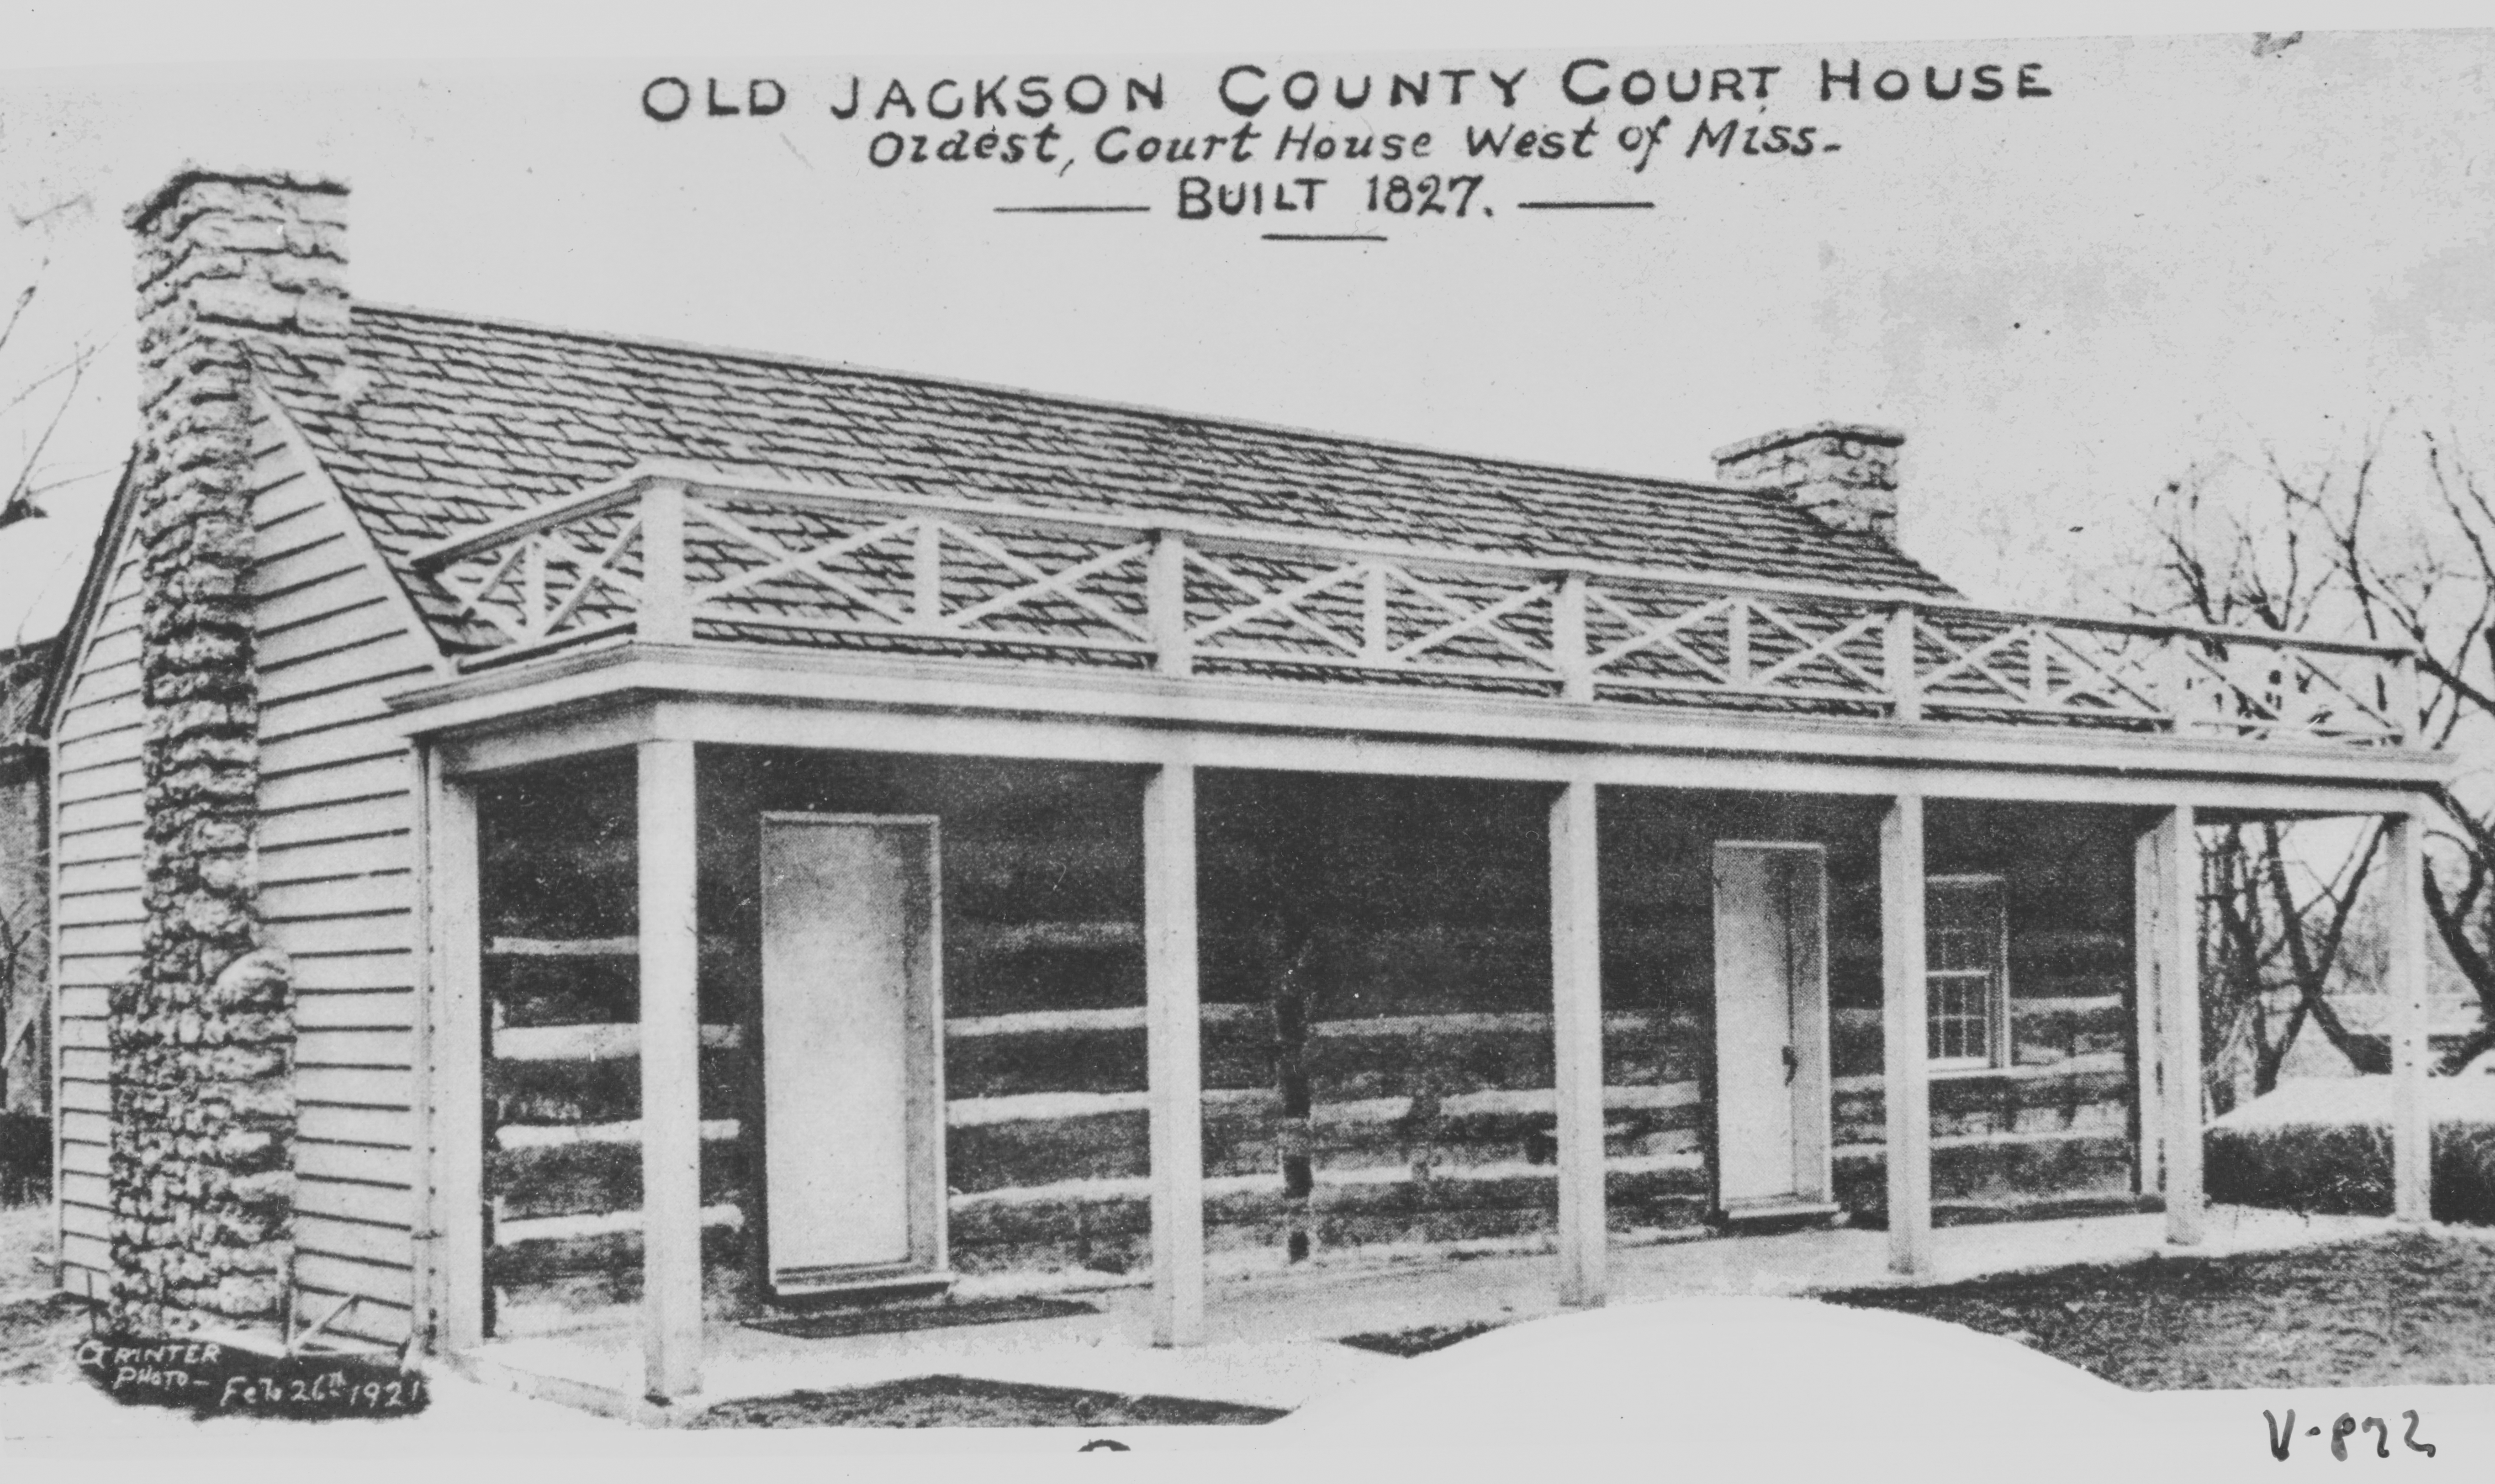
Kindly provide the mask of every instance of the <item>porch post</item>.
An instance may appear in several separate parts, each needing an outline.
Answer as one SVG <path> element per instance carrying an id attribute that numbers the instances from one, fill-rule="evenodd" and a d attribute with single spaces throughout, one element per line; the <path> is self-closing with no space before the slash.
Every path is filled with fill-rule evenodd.
<path id="1" fill-rule="evenodd" d="M 1605 1299 L 1607 1242 L 1604 1133 L 1604 1090 L 1596 786 L 1581 779 L 1564 785 L 1550 809 L 1550 852 L 1558 1200 L 1557 1224 L 1561 1303 L 1574 1306 L 1599 1306 Z"/>
<path id="2" fill-rule="evenodd" d="M 2136 1122 L 2135 1193 L 2153 1196 L 2163 1190 L 2167 1122 L 2162 1100 L 2165 1082 L 2159 969 L 2161 959 L 2160 925 L 2163 920 L 2162 868 L 2158 856 L 2158 834 L 2153 827 L 2136 834 L 2134 857 L 2134 904 L 2135 974 L 2133 997 Z"/>
<path id="3" fill-rule="evenodd" d="M 2149 830 L 2139 854 L 2141 915 L 2150 944 L 2141 959 L 2153 977 L 2140 989 L 2156 1003 L 2158 1087 L 2154 1105 L 2161 1118 L 2168 1240 L 2180 1245 L 2198 1244 L 2203 1236 L 2202 1109 L 2199 972 L 2199 919 L 2201 866 L 2193 808 L 2185 804 L 2164 812 Z"/>
<path id="4" fill-rule="evenodd" d="M 1143 803 L 1147 1021 L 1148 1038 L 1154 1341 L 1163 1346 L 1194 1345 L 1203 1339 L 1205 1266 L 1204 1262 L 1195 770 L 1191 761 L 1161 765 L 1146 783 Z"/>
<path id="5" fill-rule="evenodd" d="M 687 493 L 682 483 L 660 479 L 644 487 L 639 513 L 643 560 L 635 636 L 640 643 L 691 644 L 693 637 L 693 607 L 684 560 Z"/>
<path id="6" fill-rule="evenodd" d="M 661 740 L 638 744 L 638 920 L 642 1171 L 645 1292 L 642 1304 L 646 1395 L 664 1402 L 699 1391 L 703 1271 L 699 1203 L 698 1043 L 695 801 L 694 750 L 690 741 Z"/>
<path id="7" fill-rule="evenodd" d="M 427 1291 L 417 1297 L 432 1308 L 433 1343 L 448 1353 L 470 1349 L 483 1343 L 484 1279 L 481 954 L 477 808 L 473 788 L 442 775 L 440 757 L 429 749 L 423 755 L 426 931 L 428 1002 L 420 1020 L 426 1041 L 424 1100 L 431 1187 L 424 1221 L 431 1232 Z"/>
<path id="8" fill-rule="evenodd" d="M 2387 818 L 2386 924 L 2388 937 L 2388 989 L 2393 1016 L 2392 1073 L 2392 1130 L 2394 1216 L 2404 1221 L 2424 1221 L 2430 1219 L 2433 1128 L 2428 1098 L 2428 1005 L 2420 814 L 2415 810 Z"/>
<path id="9" fill-rule="evenodd" d="M 1919 793 L 1894 797 L 1880 827 L 1881 899 L 1884 979 L 1884 1083 L 1887 1149 L 1886 1161 L 1890 1267 L 1895 1272 L 1917 1276 L 1932 1269 L 1929 1088 L 1926 971 L 1925 802 Z"/>

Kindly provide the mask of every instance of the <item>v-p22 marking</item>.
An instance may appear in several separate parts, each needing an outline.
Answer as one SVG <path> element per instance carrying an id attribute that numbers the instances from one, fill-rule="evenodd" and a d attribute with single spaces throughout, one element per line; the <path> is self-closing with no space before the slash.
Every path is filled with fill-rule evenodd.
<path id="1" fill-rule="evenodd" d="M 2360 1431 L 2373 1431 L 2376 1457 L 2390 1458 L 2390 1428 L 2381 1417 L 2366 1417 L 2360 1422 L 2353 1413 L 2341 1413 L 2330 1427 L 2329 1445 L 2333 1458 L 2343 1463 L 2349 1458 L 2347 1440 Z M 2287 1409 L 2283 1425 L 2267 1408 L 2264 1411 L 2272 1456 L 2280 1462 L 2288 1461 L 2296 1433 L 2295 1409 Z M 2420 1415 L 2414 1409 L 2401 1413 L 2408 1425 L 2401 1440 L 2404 1449 L 2432 1458 L 2438 1451 L 2435 1444 L 2416 1438 Z M 2306 1437 L 2319 1437 L 2323 1431 L 2320 1426 L 2307 1427 Z"/>

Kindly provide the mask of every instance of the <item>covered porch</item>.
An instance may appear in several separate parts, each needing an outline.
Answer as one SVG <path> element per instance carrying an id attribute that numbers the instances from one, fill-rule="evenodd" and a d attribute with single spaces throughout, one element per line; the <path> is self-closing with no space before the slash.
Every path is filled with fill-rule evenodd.
<path id="1" fill-rule="evenodd" d="M 2441 759 L 2404 745 L 2391 651 L 1983 612 L 1950 602 L 1175 530 L 817 490 L 705 485 L 669 474 L 446 543 L 428 559 L 481 571 L 466 601 L 513 638 L 466 676 L 401 699 L 426 773 L 429 1236 L 417 1261 L 437 1348 L 475 1355 L 529 1327 L 612 1335 L 610 1305 L 630 1305 L 646 1398 L 704 1396 L 705 1323 L 796 1305 L 1104 1288 L 1159 1347 L 1204 1344 L 1234 1298 L 1277 1316 L 1335 1312 L 1259 1295 L 1468 1245 L 1556 1305 L 1626 1296 L 1703 1230 L 1845 1221 L 1886 1228 L 1796 1234 L 1904 1276 L 1938 1272 L 1950 1219 L 2005 1215 L 1995 1158 L 2070 1181 L 2088 1210 L 2150 1210 L 2169 1241 L 2202 1241 L 2197 820 L 2361 812 L 2389 817 L 2400 1088 L 2398 1212 L 2426 1212 L 2418 811 Z M 880 944 L 881 1018 L 775 1019 L 774 969 Z M 795 620 L 751 595 L 882 541 L 894 548 L 831 584 L 849 616 Z M 1132 579 L 1053 630 L 982 628 L 1124 569 Z M 707 508 L 755 566 L 688 574 L 688 510 Z M 870 1042 L 890 1073 L 879 1102 L 824 1094 L 876 1079 L 803 1070 Z M 1350 661 L 1242 636 L 1279 619 L 1349 634 Z M 860 1116 L 880 1120 L 881 1182 L 847 1160 Z M 574 519 L 606 549 L 527 554 Z M 1738 1002 L 1727 986 L 1772 981 L 1777 999 Z M 763 534 L 746 505 L 800 521 Z M 775 909 L 774 881 L 817 887 Z"/>
<path id="2" fill-rule="evenodd" d="M 1772 1251 L 1923 1277 L 2018 1249 L 2018 1226 L 2086 1214 L 2200 1241 L 2197 851 L 2190 809 L 1128 763 L 667 741 L 444 780 L 477 889 L 444 963 L 466 1001 L 445 1003 L 442 1165 L 473 1147 L 473 1229 L 446 1228 L 436 1291 L 476 1328 L 457 1351 L 537 1341 L 594 1349 L 630 1331 L 643 1341 L 644 1396 L 711 1395 L 700 1357 L 753 1320 L 827 1305 L 1072 1295 L 1161 1346 L 1312 1323 L 1346 1312 L 1294 1296 L 1454 1259 L 1452 1287 L 1541 1285 L 1554 1305 L 1682 1290 L 1711 1259 L 1781 1291 Z M 785 1011 L 841 972 L 787 959 L 773 913 L 845 914 L 830 900 L 779 897 L 775 838 L 900 830 L 887 914 L 855 924 L 859 939 L 901 954 L 896 983 L 923 976 L 924 1008 L 809 1043 Z M 1698 1259 L 1725 1244 L 1694 1238 L 1840 1223 L 1825 1249 L 1788 1245 L 1746 1258 Z M 873 1145 L 843 1121 L 881 1110 L 891 1159 L 844 1176 L 825 1151 Z M 894 1098 L 811 1111 L 807 1098 L 889 1067 Z M 889 1252 L 820 1239 L 844 1222 L 886 1224 Z M 1764 932 L 1773 995 L 1745 1011 L 1735 991 L 1757 978 Z M 2402 1211 L 2421 1217 L 2423 1195 L 2404 1138 Z M 476 1026 L 473 1061 L 449 1050 L 452 1030 Z M 791 1181 L 851 1186 L 793 1201 Z"/>

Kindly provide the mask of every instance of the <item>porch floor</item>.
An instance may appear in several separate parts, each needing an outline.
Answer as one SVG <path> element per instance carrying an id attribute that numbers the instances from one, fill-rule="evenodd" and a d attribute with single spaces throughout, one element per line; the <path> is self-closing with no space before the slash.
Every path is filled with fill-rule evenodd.
<path id="1" fill-rule="evenodd" d="M 1096 1314 L 809 1340 L 717 1320 L 704 1327 L 703 1393 L 662 1409 L 641 1401 L 641 1347 L 635 1310 L 618 1306 L 562 1333 L 494 1341 L 451 1363 L 476 1379 L 605 1413 L 660 1424 L 730 1399 L 843 1388 L 935 1375 L 1295 1408 L 1333 1387 L 1402 1362 L 1335 1342 L 1349 1335 L 1525 1319 L 1557 1313 L 1556 1257 L 1534 1252 L 1456 1256 L 1442 1252 L 1411 1256 L 1349 1256 L 1294 1270 L 1213 1271 L 1208 1284 L 1204 1345 L 1168 1350 L 1150 1345 L 1150 1289 L 1136 1285 L 1061 1291 L 1098 1305 Z M 2202 1244 L 2178 1249 L 2164 1242 L 2164 1216 L 2153 1213 L 1961 1226 L 1935 1231 L 1936 1272 L 1923 1280 L 1889 1274 L 1884 1231 L 1845 1229 L 1675 1241 L 1614 1249 L 1609 1257 L 1613 1304 L 1695 1295 L 1791 1295 L 1873 1284 L 1944 1283 L 2003 1272 L 2138 1260 L 2153 1253 L 2218 1255 L 2328 1244 L 2391 1230 L 2387 1218 L 2316 1217 L 2213 1205 Z"/>

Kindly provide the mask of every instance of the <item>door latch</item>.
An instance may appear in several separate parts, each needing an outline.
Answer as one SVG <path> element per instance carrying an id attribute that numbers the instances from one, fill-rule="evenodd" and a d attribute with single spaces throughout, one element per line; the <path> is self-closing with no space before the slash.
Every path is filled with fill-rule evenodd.
<path id="1" fill-rule="evenodd" d="M 1799 1067 L 1799 1059 L 1792 1046 L 1788 1045 L 1781 1048 L 1781 1054 L 1785 1074 L 1785 1084 L 1790 1087 L 1797 1078 Z"/>

